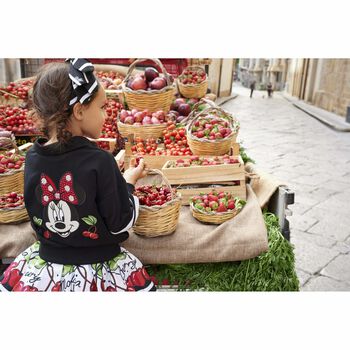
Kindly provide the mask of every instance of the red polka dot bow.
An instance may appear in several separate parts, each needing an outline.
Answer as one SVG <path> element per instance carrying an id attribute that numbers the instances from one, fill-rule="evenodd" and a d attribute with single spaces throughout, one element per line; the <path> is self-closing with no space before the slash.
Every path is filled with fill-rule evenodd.
<path id="1" fill-rule="evenodd" d="M 59 187 L 59 191 L 58 191 L 53 181 L 46 175 L 42 173 L 40 181 L 42 192 L 42 204 L 45 206 L 50 202 L 54 200 L 62 200 L 75 205 L 78 204 L 78 199 L 74 191 L 73 186 L 73 178 L 71 172 L 67 172 L 61 177 Z"/>

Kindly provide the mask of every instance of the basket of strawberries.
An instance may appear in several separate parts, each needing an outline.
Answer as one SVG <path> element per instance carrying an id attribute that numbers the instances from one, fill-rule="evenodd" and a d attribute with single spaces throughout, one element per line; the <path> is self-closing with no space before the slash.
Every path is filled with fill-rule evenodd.
<path id="1" fill-rule="evenodd" d="M 140 205 L 139 215 L 135 225 L 133 228 L 134 232 L 140 235 L 151 237 L 169 235 L 175 231 L 178 223 L 180 210 L 181 206 L 180 195 L 176 193 L 176 190 L 172 189 L 169 183 L 161 171 L 152 168 L 146 178 L 140 180 L 136 185 L 134 195 L 138 197 Z"/>
<path id="2" fill-rule="evenodd" d="M 19 193 L 23 193 L 24 189 L 24 165 L 25 157 L 23 153 L 19 150 L 14 139 L 11 134 L 8 137 L 6 133 L 6 136 L 0 136 L 0 195 L 2 195 L 14 191 Z M 5 135 L 6 131 L 0 131 L 0 135 Z M 8 149 L 10 148 L 14 148 L 10 151 Z"/>
<path id="3" fill-rule="evenodd" d="M 9 223 L 17 223 L 22 222 L 30 220 L 29 219 L 24 203 L 23 194 L 19 194 L 15 192 L 11 192 L 0 196 L 0 224 Z"/>
<path id="4" fill-rule="evenodd" d="M 181 95 L 187 98 L 201 98 L 206 95 L 208 87 L 208 79 L 207 75 L 205 71 L 202 67 L 193 65 L 194 66 L 189 66 L 185 68 L 177 80 L 178 89 Z"/>
<path id="5" fill-rule="evenodd" d="M 246 202 L 238 197 L 233 197 L 232 193 L 224 192 L 211 191 L 210 193 L 197 195 L 192 197 L 190 201 L 190 207 L 193 217 L 202 222 L 210 224 L 221 224 L 226 221 L 231 219 L 237 215 L 241 211 L 244 206 Z"/>
<path id="6" fill-rule="evenodd" d="M 231 114 L 219 107 L 210 107 L 197 114 L 193 119 L 189 121 L 186 127 L 187 135 L 187 142 L 191 150 L 194 155 L 223 155 L 229 153 L 232 145 L 236 140 L 239 129 L 239 123 Z"/>
<path id="7" fill-rule="evenodd" d="M 150 59 L 160 67 L 162 75 L 161 77 L 157 69 L 150 67 L 146 68 L 144 74 L 137 74 L 132 77 L 132 73 L 138 63 L 148 60 L 149 59 L 136 59 L 130 66 L 126 76 L 122 84 L 122 88 L 126 103 L 129 109 L 148 110 L 151 112 L 162 110 L 168 113 L 173 100 L 175 92 L 175 85 L 173 82 L 173 77 L 168 74 L 160 60 L 156 59 Z"/>

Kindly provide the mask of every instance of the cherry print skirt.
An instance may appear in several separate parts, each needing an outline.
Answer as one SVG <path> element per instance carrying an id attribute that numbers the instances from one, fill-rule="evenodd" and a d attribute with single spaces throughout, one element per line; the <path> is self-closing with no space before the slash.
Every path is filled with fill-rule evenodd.
<path id="1" fill-rule="evenodd" d="M 48 262 L 40 258 L 39 253 L 40 242 L 38 241 L 31 246 L 19 255 L 4 272 L 0 277 L 0 292 L 13 291 L 92 291 L 155 291 L 156 289 L 153 279 L 149 275 L 139 259 L 122 247 L 120 254 L 108 261 L 101 263 L 82 265 L 65 265 Z"/>

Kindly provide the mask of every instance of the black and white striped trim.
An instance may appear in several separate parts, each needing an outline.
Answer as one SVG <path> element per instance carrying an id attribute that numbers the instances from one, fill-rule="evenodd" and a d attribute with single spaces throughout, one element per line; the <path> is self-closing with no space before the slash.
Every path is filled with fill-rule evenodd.
<path id="1" fill-rule="evenodd" d="M 132 218 L 128 224 L 121 230 L 117 232 L 113 232 L 111 231 L 112 234 L 118 234 L 127 231 L 133 227 L 138 218 L 139 214 L 139 200 L 136 196 L 130 195 L 129 198 L 130 204 L 132 205 L 133 209 L 133 214 Z"/>
<path id="2" fill-rule="evenodd" d="M 96 78 L 93 73 L 95 67 L 88 60 L 84 59 L 74 58 L 76 59 L 66 59 L 66 61 L 70 62 L 69 75 L 70 80 L 71 78 L 74 94 L 69 103 L 70 106 L 79 101 L 82 104 L 86 103 L 90 100 L 93 93 L 98 90 L 98 83 Z"/>

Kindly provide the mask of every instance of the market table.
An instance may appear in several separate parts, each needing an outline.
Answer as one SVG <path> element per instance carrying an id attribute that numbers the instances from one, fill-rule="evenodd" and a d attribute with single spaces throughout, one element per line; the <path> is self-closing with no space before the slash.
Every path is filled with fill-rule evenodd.
<path id="1" fill-rule="evenodd" d="M 248 198 L 246 206 L 235 218 L 221 225 L 205 225 L 196 221 L 191 215 L 188 207 L 182 207 L 178 228 L 175 233 L 168 236 L 153 238 L 147 238 L 139 236 L 131 232 L 130 237 L 123 245 L 146 263 L 164 264 L 173 263 L 215 262 L 224 261 L 239 261 L 255 257 L 267 250 L 267 235 L 260 207 L 265 206 L 282 183 L 272 177 L 257 170 L 252 164 L 247 164 L 247 170 L 257 173 L 260 179 L 254 187 L 254 191 L 248 186 Z M 36 241 L 36 237 L 30 223 L 26 222 L 18 225 L 8 224 L 0 225 L 0 258 L 5 262 L 11 260 Z"/>

